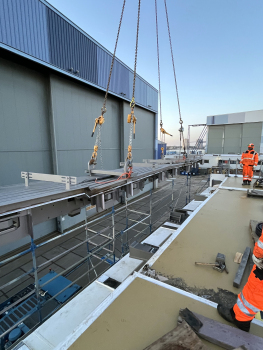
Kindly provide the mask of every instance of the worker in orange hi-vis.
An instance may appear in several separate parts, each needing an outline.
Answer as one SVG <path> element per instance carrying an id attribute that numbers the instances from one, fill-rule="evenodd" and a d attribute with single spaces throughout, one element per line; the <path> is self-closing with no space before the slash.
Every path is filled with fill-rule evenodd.
<path id="1" fill-rule="evenodd" d="M 248 149 L 246 152 L 242 153 L 241 162 L 240 160 L 241 168 L 243 165 L 243 184 L 241 185 L 250 185 L 251 182 L 253 177 L 253 173 L 254 167 L 258 165 L 258 154 L 254 149 L 254 143 L 253 145 L 252 143 L 248 145 Z"/>
<path id="2" fill-rule="evenodd" d="M 250 323 L 255 317 L 256 313 L 263 310 L 263 229 L 261 235 L 258 241 L 255 245 L 252 257 L 254 264 L 251 272 L 249 276 L 248 280 L 241 293 L 239 293 L 236 304 L 230 310 L 221 304 L 218 304 L 217 310 L 222 317 L 226 320 L 230 322 L 235 324 L 240 329 L 248 332 L 250 328 Z"/>

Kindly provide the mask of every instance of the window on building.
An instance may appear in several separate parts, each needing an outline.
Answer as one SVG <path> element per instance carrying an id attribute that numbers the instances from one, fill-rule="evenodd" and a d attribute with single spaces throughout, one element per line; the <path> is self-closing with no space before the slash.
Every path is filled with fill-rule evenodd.
<path id="1" fill-rule="evenodd" d="M 209 163 L 209 160 L 204 160 L 204 163 Z"/>

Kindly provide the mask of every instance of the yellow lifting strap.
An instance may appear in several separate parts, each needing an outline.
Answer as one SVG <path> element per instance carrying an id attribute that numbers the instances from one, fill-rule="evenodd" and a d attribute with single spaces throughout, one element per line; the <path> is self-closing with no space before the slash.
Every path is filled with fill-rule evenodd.
<path id="1" fill-rule="evenodd" d="M 166 135 L 173 136 L 167 132 L 166 131 L 165 129 L 161 127 L 160 130 L 163 134 L 168 134 Z"/>
<path id="2" fill-rule="evenodd" d="M 92 154 L 91 159 L 89 163 L 91 165 L 95 163 L 96 162 L 97 156 L 98 147 L 96 144 L 94 147 L 94 150 Z"/>
<path id="3" fill-rule="evenodd" d="M 132 158 L 132 147 L 130 144 L 128 147 L 128 151 L 127 158 L 125 158 L 131 160 Z"/>
<path id="4" fill-rule="evenodd" d="M 127 121 L 127 123 L 131 123 L 132 121 L 133 125 L 133 137 L 135 140 L 135 127 L 137 119 L 136 118 L 134 114 L 134 110 L 135 109 L 131 108 L 131 114 L 128 114 Z"/>
<path id="5" fill-rule="evenodd" d="M 97 125 L 101 125 L 103 124 L 105 120 L 102 114 L 101 116 L 95 119 L 95 123 L 91 137 L 92 135 L 92 138 L 94 134 L 96 129 Z"/>

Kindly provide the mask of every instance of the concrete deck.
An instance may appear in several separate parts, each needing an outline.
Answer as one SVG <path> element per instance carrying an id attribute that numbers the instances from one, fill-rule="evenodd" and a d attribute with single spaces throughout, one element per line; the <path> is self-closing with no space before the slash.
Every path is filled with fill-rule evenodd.
<path id="1" fill-rule="evenodd" d="M 196 214 L 168 247 L 153 264 L 152 268 L 164 275 L 170 276 L 170 278 L 180 277 L 185 281 L 187 285 L 193 287 L 213 289 L 222 288 L 237 293 L 242 289 L 248 277 L 249 271 L 247 267 L 240 290 L 233 287 L 233 281 L 238 268 L 238 264 L 234 263 L 234 257 L 237 251 L 243 253 L 247 245 L 253 249 L 253 244 L 249 232 L 249 222 L 251 219 L 259 221 L 262 220 L 263 206 L 263 200 L 256 198 L 248 198 L 244 192 L 219 189 Z M 226 255 L 226 265 L 229 271 L 228 276 L 225 272 L 221 274 L 210 267 L 200 266 L 196 266 L 194 262 L 214 262 L 218 252 L 222 253 Z M 243 179 L 229 178 L 231 183 L 236 182 L 237 186 Z"/>
<path id="2" fill-rule="evenodd" d="M 147 280 L 137 277 L 106 309 L 86 330 L 85 324 L 80 325 L 80 329 L 75 332 L 83 332 L 72 345 L 68 347 L 69 343 L 69 337 L 67 344 L 63 349 L 78 350 L 86 349 L 87 343 L 90 350 L 100 350 L 104 349 L 111 350 L 121 349 L 126 350 L 141 350 L 171 330 L 176 326 L 180 308 L 188 308 L 192 311 L 196 312 L 220 322 L 225 323 L 218 314 L 214 303 L 210 303 L 190 294 L 161 283 L 157 284 L 153 281 Z M 262 336 L 262 328 L 256 324 L 252 324 L 251 329 L 251 333 Z M 202 342 L 207 345 L 208 349 L 214 350 L 223 348 L 204 341 Z"/>
<path id="3" fill-rule="evenodd" d="M 230 187 L 245 190 L 243 191 L 247 191 L 249 189 L 253 189 L 253 185 L 256 180 L 256 179 L 253 178 L 251 184 L 252 185 L 242 185 L 243 180 L 242 176 L 238 177 L 228 177 L 222 186 L 225 187 Z M 257 188 L 257 190 L 260 190 L 260 188 Z"/>
<path id="4" fill-rule="evenodd" d="M 247 246 L 254 247 L 249 232 L 249 223 L 251 219 L 260 220 L 263 212 L 263 200 L 256 198 L 248 198 L 245 192 L 236 190 L 218 189 L 215 193 L 198 207 L 182 226 L 175 231 L 148 262 L 155 271 L 170 278 L 181 278 L 189 286 L 209 290 L 225 289 L 234 293 L 238 293 L 246 282 L 249 272 L 247 267 L 240 289 L 233 288 L 233 281 L 239 265 L 234 262 L 235 252 L 243 252 Z M 176 327 L 179 310 L 186 307 L 192 311 L 222 323 L 227 323 L 217 314 L 216 303 L 187 292 L 138 273 L 134 273 L 134 275 L 127 278 L 117 289 L 112 292 L 94 312 L 74 329 L 55 349 L 83 350 L 88 344 L 89 350 L 114 350 L 118 349 L 129 350 L 141 350 L 171 330 Z M 218 252 L 226 254 L 226 264 L 230 274 L 216 272 L 210 267 L 195 266 L 195 261 L 208 262 L 214 262 Z M 251 325 L 250 333 L 258 336 L 263 337 L 263 323 L 255 319 Z M 44 325 L 38 329 L 39 336 L 48 337 L 48 324 L 52 328 L 52 318 L 46 322 L 45 333 L 41 333 Z M 31 342 L 34 333 L 23 341 L 29 349 L 37 350 Z M 203 340 L 208 349 L 217 350 L 221 348 Z M 242 178 L 238 180 L 237 187 L 242 182 Z"/>

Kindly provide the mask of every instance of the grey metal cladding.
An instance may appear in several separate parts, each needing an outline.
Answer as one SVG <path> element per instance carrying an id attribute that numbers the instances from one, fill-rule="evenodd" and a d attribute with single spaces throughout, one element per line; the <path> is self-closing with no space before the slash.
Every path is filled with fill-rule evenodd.
<path id="1" fill-rule="evenodd" d="M 55 69 L 65 71 L 77 79 L 81 79 L 96 85 L 106 90 L 106 88 L 112 58 L 112 54 L 105 49 L 65 17 L 57 12 L 53 7 L 43 0 L 0 0 L 0 42 L 15 49 L 32 57 L 32 59 L 39 59 Z M 121 97 L 130 100 L 132 96 L 133 74 L 132 70 L 119 60 L 115 59 L 109 91 Z M 135 99 L 138 104 L 147 108 L 157 111 L 158 91 L 139 76 L 136 76 L 136 82 Z"/>
<path id="2" fill-rule="evenodd" d="M 131 94 L 129 84 L 129 70 L 124 66 L 117 60 L 115 59 L 110 83 L 109 90 L 120 95 L 129 99 Z M 98 85 L 106 89 L 108 81 L 109 74 L 112 60 L 112 56 L 110 55 L 99 47 L 97 47 L 97 56 L 98 78 Z"/>
<path id="3" fill-rule="evenodd" d="M 135 101 L 141 104 L 142 105 L 147 106 L 147 85 L 138 77 L 136 77 L 135 94 Z"/>
<path id="4" fill-rule="evenodd" d="M 49 63 L 48 39 L 46 13 L 46 6 L 40 2 L 35 0 L 0 0 L 0 42 L 17 49 Z"/>
<path id="5" fill-rule="evenodd" d="M 74 69 L 72 73 L 95 84 L 98 84 L 97 59 L 97 45 L 66 21 L 49 8 L 47 8 L 47 14 L 49 38 L 50 62 L 51 63 L 69 72 L 71 68 Z"/>
<path id="6" fill-rule="evenodd" d="M 147 84 L 147 107 L 151 108 L 156 111 L 158 110 L 158 92 L 153 89 L 149 86 Z"/>

